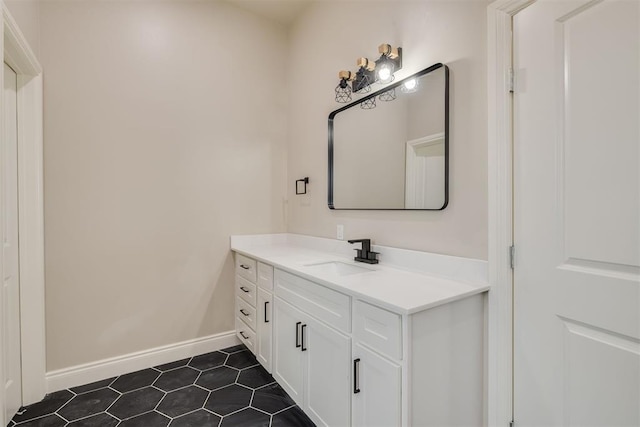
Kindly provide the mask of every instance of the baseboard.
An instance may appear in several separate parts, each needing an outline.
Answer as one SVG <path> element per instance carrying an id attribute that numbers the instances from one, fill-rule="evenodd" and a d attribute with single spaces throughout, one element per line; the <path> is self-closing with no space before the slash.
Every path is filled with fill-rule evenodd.
<path id="1" fill-rule="evenodd" d="M 226 332 L 137 352 L 80 365 L 49 372 L 46 374 L 47 392 L 49 393 L 105 379 L 162 364 L 214 351 L 239 344 L 240 342 L 233 330 Z"/>

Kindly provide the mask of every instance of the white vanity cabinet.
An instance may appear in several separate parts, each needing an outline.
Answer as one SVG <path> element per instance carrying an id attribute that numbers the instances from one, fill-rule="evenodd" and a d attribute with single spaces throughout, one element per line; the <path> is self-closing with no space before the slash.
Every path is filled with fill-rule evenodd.
<path id="1" fill-rule="evenodd" d="M 352 424 L 355 427 L 400 426 L 402 421 L 402 321 L 401 316 L 363 302 L 356 300 L 353 305 L 354 318 L 353 323 L 353 365 Z"/>
<path id="2" fill-rule="evenodd" d="M 256 358 L 270 374 L 272 371 L 272 338 L 273 316 L 273 294 L 264 290 L 259 287 L 257 297 L 257 312 L 256 323 L 257 341 Z"/>
<path id="3" fill-rule="evenodd" d="M 377 427 L 400 426 L 402 421 L 401 412 L 402 381 L 401 370 L 401 365 L 382 356 L 360 343 L 355 343 L 353 347 L 353 363 L 354 379 L 352 401 L 352 427 Z"/>
<path id="4" fill-rule="evenodd" d="M 312 420 L 318 426 L 348 426 L 350 422 L 350 374 L 351 340 L 347 334 L 325 323 L 327 321 L 347 325 L 339 320 L 349 317 L 349 297 L 280 270 L 275 271 L 275 321 L 274 344 L 274 377 Z"/>
<path id="5" fill-rule="evenodd" d="M 239 339 L 255 354 L 258 361 L 271 373 L 272 365 L 272 360 L 273 274 L 273 267 L 240 254 L 236 254 L 236 333 Z"/>
<path id="6" fill-rule="evenodd" d="M 359 287 L 357 291 L 313 276 L 290 266 L 278 268 L 282 255 L 272 261 L 267 251 L 263 250 L 253 258 L 236 252 L 236 327 L 239 338 L 255 353 L 258 360 L 317 426 L 338 427 L 388 427 L 469 426 L 484 425 L 485 317 L 485 289 L 427 278 L 425 287 L 411 285 L 415 277 L 403 272 L 388 276 L 381 288 L 375 282 L 352 280 Z M 406 302 L 418 297 L 433 302 L 412 310 L 399 306 L 386 303 L 394 292 L 404 292 Z M 384 297 L 371 298 L 365 294 L 376 290 L 384 290 Z M 459 286 L 467 294 L 457 295 L 449 288 Z M 396 277 L 405 278 L 409 282 L 394 281 Z M 297 255 L 297 247 L 290 252 Z"/>

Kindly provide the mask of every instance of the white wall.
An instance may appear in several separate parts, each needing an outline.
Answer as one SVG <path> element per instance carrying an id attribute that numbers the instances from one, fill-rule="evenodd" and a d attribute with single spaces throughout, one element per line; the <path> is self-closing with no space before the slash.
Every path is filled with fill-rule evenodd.
<path id="1" fill-rule="evenodd" d="M 284 90 L 286 35 L 282 27 L 223 2 L 53 1 L 41 3 L 41 58 L 45 73 L 45 195 L 47 347 L 47 369 L 53 370 L 233 329 L 233 264 L 228 242 L 230 234 L 285 231 L 283 201 L 286 184 L 286 94 Z"/>
<path id="2" fill-rule="evenodd" d="M 308 196 L 290 196 L 288 231 L 316 236 L 335 237 L 336 224 L 344 224 L 346 238 L 370 237 L 379 244 L 483 259 L 487 257 L 487 184 L 486 91 L 486 1 L 481 0 L 455 1 L 345 1 L 319 2 L 311 5 L 293 27 L 290 35 L 289 66 L 288 70 L 290 93 L 288 167 L 288 194 L 293 194 L 294 178 L 309 176 L 311 181 Z M 327 115 L 341 105 L 333 101 L 338 71 L 344 69 L 355 70 L 356 57 L 362 56 L 377 57 L 377 46 L 384 41 L 404 48 L 404 67 L 396 76 L 401 78 L 437 62 L 447 63 L 451 70 L 450 107 L 450 204 L 443 212 L 330 211 L 327 206 Z"/>
<path id="3" fill-rule="evenodd" d="M 3 0 L 15 20 L 33 52 L 39 59 L 40 56 L 40 28 L 39 24 L 40 4 L 39 0 Z"/>

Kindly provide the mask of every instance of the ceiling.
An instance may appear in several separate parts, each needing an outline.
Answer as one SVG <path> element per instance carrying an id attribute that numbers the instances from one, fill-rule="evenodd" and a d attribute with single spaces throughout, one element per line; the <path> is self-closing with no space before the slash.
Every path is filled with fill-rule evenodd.
<path id="1" fill-rule="evenodd" d="M 225 0 L 237 6 L 278 22 L 287 25 L 294 21 L 300 15 L 304 8 L 314 0 Z"/>

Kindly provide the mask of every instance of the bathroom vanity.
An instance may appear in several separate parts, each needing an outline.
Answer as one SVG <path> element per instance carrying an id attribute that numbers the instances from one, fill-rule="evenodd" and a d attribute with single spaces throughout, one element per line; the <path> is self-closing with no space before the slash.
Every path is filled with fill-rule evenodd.
<path id="1" fill-rule="evenodd" d="M 342 241 L 289 234 L 251 236 L 232 236 L 231 247 L 235 253 L 236 285 L 236 330 L 238 337 L 256 356 L 258 360 L 318 426 L 478 426 L 484 424 L 485 319 L 486 263 L 481 261 L 378 246 L 373 247 L 380 255 L 380 265 L 370 265 L 353 262 L 353 247 Z"/>

